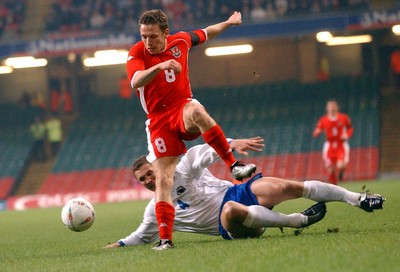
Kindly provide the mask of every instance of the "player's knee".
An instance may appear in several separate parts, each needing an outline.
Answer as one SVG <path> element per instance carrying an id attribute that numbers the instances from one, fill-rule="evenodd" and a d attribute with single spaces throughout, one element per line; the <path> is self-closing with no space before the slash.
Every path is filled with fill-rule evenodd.
<path id="1" fill-rule="evenodd" d="M 246 210 L 242 208 L 244 206 L 240 204 L 233 201 L 229 201 L 225 203 L 223 208 L 222 211 L 223 216 L 229 220 L 236 219 L 247 215 Z"/>
<path id="2" fill-rule="evenodd" d="M 223 215 L 228 219 L 230 219 L 234 217 L 235 216 L 236 208 L 235 210 L 236 203 L 232 201 L 229 201 L 225 203 L 222 211 Z"/>
<path id="3" fill-rule="evenodd" d="M 287 181 L 279 183 L 279 189 L 277 190 L 286 195 L 292 195 L 297 196 L 298 192 L 302 192 L 303 190 L 303 185 L 301 182 L 293 181 Z"/>
<path id="4" fill-rule="evenodd" d="M 188 113 L 190 117 L 190 118 L 194 124 L 200 124 L 210 118 L 211 118 L 208 114 L 205 109 L 202 105 L 193 103 L 188 109 Z"/>
<path id="5" fill-rule="evenodd" d="M 346 167 L 346 163 L 343 161 L 341 161 L 337 163 L 337 169 L 340 170 L 344 170 Z"/>

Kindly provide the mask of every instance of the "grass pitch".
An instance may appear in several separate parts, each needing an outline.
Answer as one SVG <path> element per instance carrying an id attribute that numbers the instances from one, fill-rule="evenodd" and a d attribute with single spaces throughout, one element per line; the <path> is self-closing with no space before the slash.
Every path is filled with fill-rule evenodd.
<path id="1" fill-rule="evenodd" d="M 323 221 L 305 230 L 298 236 L 294 236 L 294 230 L 288 228 L 282 233 L 277 229 L 268 229 L 260 239 L 226 241 L 218 237 L 180 233 L 173 234 L 176 248 L 168 251 L 156 252 L 152 250 L 150 245 L 103 250 L 102 247 L 109 242 L 114 242 L 134 231 L 141 221 L 144 208 L 147 202 L 132 202 L 112 204 L 96 204 L 96 221 L 90 230 L 80 233 L 75 233 L 66 229 L 61 222 L 60 216 L 61 208 L 0 213 L 0 271 L 226 271 L 397 271 L 400 258 L 400 180 L 348 183 L 343 186 L 355 191 L 361 191 L 364 184 L 371 192 L 382 193 L 387 199 L 383 210 L 367 213 L 357 208 L 351 207 L 343 203 L 331 203 L 327 204 L 328 212 Z M 277 211 L 288 213 L 302 211 L 313 203 L 307 200 L 293 200 L 275 207 Z M 337 229 L 339 231 L 328 233 L 327 229 Z"/>

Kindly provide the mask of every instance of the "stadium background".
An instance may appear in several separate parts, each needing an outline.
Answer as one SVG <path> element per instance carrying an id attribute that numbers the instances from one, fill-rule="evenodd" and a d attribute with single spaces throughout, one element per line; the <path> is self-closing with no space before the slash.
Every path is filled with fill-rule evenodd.
<path id="1" fill-rule="evenodd" d="M 125 64 L 91 67 L 84 66 L 85 59 L 92 57 L 96 51 L 113 49 L 126 50 L 139 39 L 136 20 L 142 10 L 160 7 L 170 15 L 172 32 L 202 27 L 226 19 L 233 10 L 240 10 L 244 18 L 244 25 L 230 29 L 218 38 L 203 46 L 192 49 L 190 60 L 190 74 L 194 97 L 201 101 L 224 129 L 228 137 L 248 137 L 259 135 L 265 138 L 267 145 L 264 152 L 245 159 L 254 161 L 265 175 L 299 179 L 325 179 L 321 157 L 323 139 L 312 139 L 311 133 L 319 116 L 323 114 L 326 100 L 332 97 L 337 98 L 343 110 L 352 117 L 355 133 L 350 142 L 352 148 L 349 168 L 345 175 L 348 181 L 382 178 L 400 171 L 399 144 L 398 135 L 400 128 L 399 85 L 394 54 L 399 47 L 399 39 L 392 30 L 392 26 L 400 22 L 400 1 L 357 0 L 349 1 L 322 0 L 308 1 L 264 0 L 222 1 L 215 0 L 193 1 L 127 1 L 101 1 L 2 0 L 0 4 L 0 57 L 5 68 L 7 58 L 27 55 L 47 59 L 46 67 L 16 69 L 0 75 L 0 189 L 1 209 L 19 209 L 60 205 L 67 199 L 77 194 L 82 195 L 93 201 L 119 201 L 147 198 L 151 195 L 131 178 L 129 167 L 134 158 L 147 152 L 144 128 L 145 117 L 137 98 L 123 99 L 119 96 L 121 76 L 125 73 Z M 35 116 L 55 111 L 63 123 L 64 140 L 61 149 L 55 158 L 42 162 L 32 160 L 32 139 L 29 133 L 29 126 Z M 315 34 L 320 31 L 331 31 L 334 36 L 369 34 L 373 38 L 371 42 L 360 44 L 329 46 L 316 40 Z M 209 57 L 204 54 L 205 48 L 212 46 L 244 44 L 251 44 L 254 49 L 248 54 L 229 56 Z M 61 91 L 71 93 L 73 108 L 66 108 L 58 102 L 54 105 L 54 97 Z M 221 178 L 231 178 L 221 163 L 211 169 Z M 21 99 L 26 94 L 31 97 L 30 105 L 21 105 Z M 202 142 L 198 140 L 187 146 Z"/>

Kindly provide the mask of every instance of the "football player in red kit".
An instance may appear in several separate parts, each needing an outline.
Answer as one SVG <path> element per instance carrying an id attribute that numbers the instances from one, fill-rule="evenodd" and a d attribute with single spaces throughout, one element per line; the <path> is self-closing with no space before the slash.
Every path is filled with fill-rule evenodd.
<path id="1" fill-rule="evenodd" d="M 226 21 L 198 30 L 170 35 L 167 16 L 160 10 L 151 10 L 143 13 L 139 20 L 141 40 L 130 49 L 127 61 L 127 73 L 132 87 L 136 89 L 142 106 L 147 115 L 146 128 L 149 152 L 147 159 L 153 166 L 157 182 L 156 191 L 156 215 L 160 237 L 160 242 L 153 248 L 157 250 L 169 249 L 173 246 L 172 235 L 175 212 L 171 196 L 174 175 L 179 156 L 185 153 L 186 149 L 183 140 L 192 140 L 202 135 L 204 141 L 212 147 L 224 161 L 231 170 L 234 177 L 239 180 L 249 177 L 256 171 L 256 166 L 252 164 L 244 165 L 235 159 L 222 129 L 210 116 L 199 102 L 193 99 L 188 74 L 188 54 L 191 47 L 204 43 L 209 39 L 213 38 L 229 27 L 241 24 L 241 14 L 237 11 Z"/>
<path id="2" fill-rule="evenodd" d="M 329 182 L 336 185 L 339 180 L 343 180 L 343 175 L 346 167 L 349 161 L 349 154 L 350 148 L 347 140 L 352 136 L 353 130 L 350 119 L 346 114 L 340 113 L 338 104 L 336 100 L 328 100 L 326 107 L 327 114 L 320 118 L 314 131 L 313 132 L 313 137 L 317 137 L 324 131 L 326 135 L 326 140 L 323 149 L 323 157 L 328 173 L 328 178 Z"/>

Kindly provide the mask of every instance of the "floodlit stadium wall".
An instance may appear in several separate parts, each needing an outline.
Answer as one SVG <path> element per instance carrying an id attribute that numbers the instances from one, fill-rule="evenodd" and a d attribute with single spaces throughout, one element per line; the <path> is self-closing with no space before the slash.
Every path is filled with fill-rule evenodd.
<path id="1" fill-rule="evenodd" d="M 316 41 L 315 32 L 329 30 L 334 33 L 367 32 L 377 32 L 399 21 L 399 9 L 390 10 L 347 13 L 338 15 L 326 14 L 320 17 L 297 18 L 257 24 L 248 24 L 229 30 L 219 38 L 204 45 L 192 49 L 189 63 L 191 81 L 195 96 L 204 104 L 211 114 L 221 124 L 228 137 L 249 137 L 257 135 L 265 137 L 267 144 L 265 152 L 248 159 L 257 163 L 264 175 L 298 179 L 325 179 L 321 157 L 322 139 L 311 140 L 311 131 L 318 117 L 323 114 L 326 98 L 337 97 L 344 112 L 349 113 L 355 127 L 355 133 L 350 143 L 352 148 L 349 167 L 346 176 L 346 180 L 375 179 L 379 173 L 379 128 L 380 110 L 379 105 L 380 77 L 389 67 L 388 58 L 376 59 L 382 52 L 388 56 L 390 52 L 379 49 L 391 33 L 384 32 L 374 36 L 374 43 L 331 47 Z M 66 198 L 78 195 L 85 195 L 94 202 L 134 200 L 151 197 L 151 193 L 144 191 L 130 175 L 129 165 L 135 157 L 146 153 L 144 126 L 145 117 L 136 98 L 127 103 L 118 97 L 118 79 L 126 72 L 123 64 L 104 67 L 84 67 L 82 63 L 84 58 L 101 49 L 127 49 L 139 39 L 137 33 L 97 33 L 89 36 L 81 35 L 50 37 L 0 44 L 0 57 L 4 59 L 11 56 L 30 54 L 48 59 L 48 66 L 39 68 L 15 69 L 12 73 L 0 75 L 0 103 L 16 102 L 24 92 L 48 94 L 54 80 L 62 80 L 72 92 L 80 117 L 74 122 L 54 167 L 35 196 L 9 197 L 29 157 L 30 145 L 16 144 L 24 148 L 14 161 L 2 153 L 0 183 L 0 199 L 8 199 L 8 209 L 60 206 Z M 247 55 L 214 57 L 205 56 L 205 49 L 210 46 L 231 45 L 249 43 L 253 45 L 253 52 Z M 212 171 L 220 178 L 231 179 L 223 164 L 212 166 Z M 2 137 L 0 143 L 10 148 L 9 154 L 17 154 L 12 148 L 15 143 L 12 131 L 6 142 Z M 325 61 L 329 64 L 329 80 L 318 78 Z M 0 210 L 6 207 L 5 202 L 0 202 Z"/>
<path id="2" fill-rule="evenodd" d="M 263 152 L 246 159 L 257 164 L 259 171 L 266 175 L 300 180 L 313 179 L 326 180 L 321 151 L 323 143 L 323 137 L 314 140 L 311 135 L 319 116 L 323 114 L 326 100 L 334 96 L 338 99 L 343 111 L 349 114 L 352 119 L 355 132 L 350 141 L 351 148 L 350 163 L 345 176 L 346 181 L 374 179 L 378 176 L 379 146 L 379 85 L 372 77 L 340 77 L 329 81 L 305 85 L 294 82 L 286 82 L 247 86 L 194 90 L 195 97 L 203 103 L 211 114 L 223 128 L 228 137 L 237 138 L 251 137 L 259 135 L 265 138 L 266 146 Z M 136 99 L 127 102 L 117 96 L 109 97 L 100 97 L 94 96 L 87 99 L 82 116 L 73 123 L 52 170 L 35 196 L 9 198 L 8 209 L 15 209 L 59 205 L 65 198 L 73 196 L 86 196 L 96 201 L 114 201 L 135 200 L 149 197 L 153 194 L 147 191 L 132 177 L 130 165 L 135 158 L 147 153 L 144 125 L 145 117 Z M 212 172 L 219 178 L 231 180 L 231 175 L 221 162 L 211 167 Z M 189 142 L 188 146 L 202 143 L 202 138 L 194 142 Z M 121 193 L 120 199 L 114 197 Z"/>

